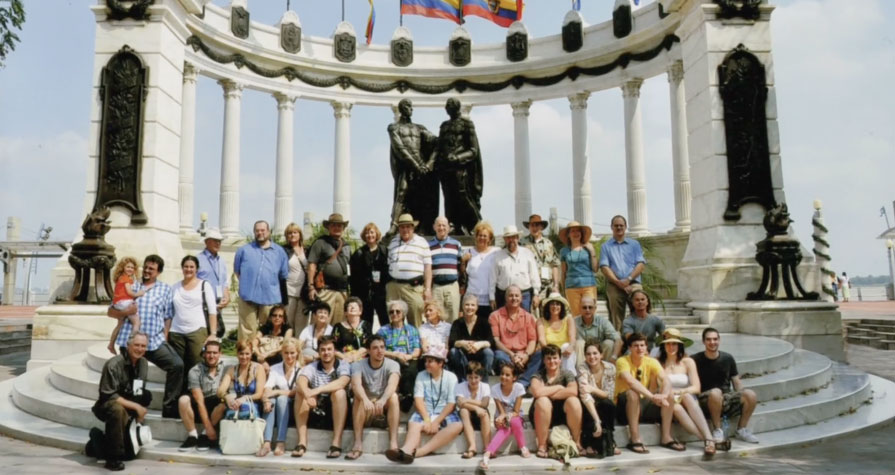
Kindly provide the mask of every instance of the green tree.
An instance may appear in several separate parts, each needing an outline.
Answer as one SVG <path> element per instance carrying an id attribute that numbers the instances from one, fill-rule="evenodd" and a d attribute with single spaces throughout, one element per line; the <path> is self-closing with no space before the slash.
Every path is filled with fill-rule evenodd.
<path id="1" fill-rule="evenodd" d="M 4 67 L 7 55 L 15 49 L 16 43 L 21 41 L 19 37 L 14 30 L 22 31 L 22 26 L 25 21 L 25 14 L 24 7 L 21 0 L 0 0 L 0 68 Z"/>

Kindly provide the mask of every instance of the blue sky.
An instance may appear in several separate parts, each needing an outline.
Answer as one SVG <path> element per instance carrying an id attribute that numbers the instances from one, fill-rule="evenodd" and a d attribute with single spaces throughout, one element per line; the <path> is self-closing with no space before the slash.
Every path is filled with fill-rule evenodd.
<path id="1" fill-rule="evenodd" d="M 895 96 L 889 88 L 895 83 L 894 4 L 878 0 L 780 0 L 773 15 L 772 31 L 785 191 L 797 234 L 810 249 L 812 200 L 823 200 L 835 269 L 855 274 L 887 274 L 884 244 L 874 238 L 886 228 L 879 208 L 884 205 L 893 224 L 895 161 Z M 33 239 L 42 222 L 54 226 L 54 239 L 72 239 L 82 219 L 89 120 L 95 21 L 88 0 L 31 1 L 26 2 L 27 19 L 21 43 L 0 72 L 0 220 L 14 215 L 22 218 L 23 238 Z M 391 195 L 386 126 L 393 118 L 389 109 L 355 106 L 352 115 L 352 222 L 357 229 L 368 221 L 387 224 Z M 556 206 L 562 218 L 572 216 L 570 118 L 567 100 L 536 102 L 530 115 L 534 207 L 543 215 Z M 588 110 L 595 232 L 608 232 L 608 218 L 625 210 L 623 107 L 619 89 L 592 94 Z M 248 232 L 254 219 L 273 219 L 276 102 L 266 94 L 245 90 L 242 110 L 241 227 Z M 333 117 L 330 105 L 299 99 L 295 113 L 295 220 L 308 210 L 320 218 L 331 212 Z M 646 80 L 641 95 L 646 158 L 649 226 L 655 233 L 669 230 L 674 224 L 668 86 L 664 75 Z M 512 164 L 512 114 L 509 106 L 476 108 L 472 113 L 482 144 L 485 167 L 484 215 L 498 228 L 513 221 Z M 202 77 L 198 90 L 196 213 L 208 211 L 213 225 L 217 224 L 223 103 L 220 86 Z M 340 18 L 340 2 L 333 0 L 292 0 L 306 34 L 329 37 Z M 525 21 L 533 38 L 557 34 L 570 2 L 562 0 L 528 0 Z M 446 45 L 453 23 L 407 15 L 403 24 L 412 30 L 417 46 Z M 377 0 L 377 21 L 374 42 L 386 44 L 398 23 L 398 0 Z M 273 25 L 279 20 L 287 2 L 279 0 L 248 0 L 252 20 Z M 467 26 L 477 44 L 501 42 L 507 31 L 478 18 L 468 18 Z M 582 0 L 584 17 L 591 25 L 610 19 L 612 0 Z M 346 18 L 362 33 L 368 13 L 367 0 L 346 0 Z M 414 119 L 434 130 L 446 116 L 442 109 L 417 109 Z M 36 286 L 45 285 L 49 261 L 41 264 Z"/>

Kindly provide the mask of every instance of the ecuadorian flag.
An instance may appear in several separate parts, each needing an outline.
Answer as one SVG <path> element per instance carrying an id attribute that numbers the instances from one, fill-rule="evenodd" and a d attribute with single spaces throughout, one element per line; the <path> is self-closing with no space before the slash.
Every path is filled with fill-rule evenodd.
<path id="1" fill-rule="evenodd" d="M 478 16 L 489 20 L 503 27 L 509 27 L 514 21 L 522 19 L 523 4 L 522 0 L 463 0 L 462 8 L 464 16 L 469 15 Z"/>
<path id="2" fill-rule="evenodd" d="M 434 18 L 439 18 L 451 20 L 460 24 L 460 6 L 461 0 L 402 0 L 401 7 L 401 14 L 418 15 Z"/>

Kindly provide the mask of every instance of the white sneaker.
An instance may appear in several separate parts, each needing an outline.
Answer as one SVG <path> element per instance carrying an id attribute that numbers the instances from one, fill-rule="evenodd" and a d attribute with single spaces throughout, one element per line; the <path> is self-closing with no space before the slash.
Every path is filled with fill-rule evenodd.
<path id="1" fill-rule="evenodd" d="M 713 438 L 716 443 L 721 443 L 725 441 L 725 435 L 722 429 L 718 428 L 715 428 L 712 434 Z"/>
<path id="2" fill-rule="evenodd" d="M 739 439 L 749 443 L 757 444 L 759 441 L 755 435 L 751 431 L 751 430 L 746 427 L 742 427 L 737 430 L 736 434 Z"/>

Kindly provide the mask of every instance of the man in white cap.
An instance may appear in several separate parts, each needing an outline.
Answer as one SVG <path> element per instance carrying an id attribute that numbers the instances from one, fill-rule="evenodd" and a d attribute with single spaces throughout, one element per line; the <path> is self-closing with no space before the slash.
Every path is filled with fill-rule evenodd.
<path id="1" fill-rule="evenodd" d="M 409 213 L 401 214 L 396 223 L 398 227 L 398 234 L 389 242 L 388 251 L 389 274 L 391 279 L 386 286 L 387 301 L 402 300 L 408 305 L 408 312 L 407 319 L 415 327 L 420 327 L 424 301 L 432 299 L 432 283 L 433 279 L 431 250 L 426 239 L 416 234 L 414 230 L 418 224 Z"/>
<path id="2" fill-rule="evenodd" d="M 218 313 L 230 303 L 230 276 L 228 271 L 226 262 L 221 258 L 220 253 L 223 238 L 220 232 L 216 228 L 212 228 L 207 231 L 204 237 L 205 249 L 197 255 L 199 262 L 197 274 L 198 278 L 207 282 L 211 285 L 214 291 L 217 303 Z"/>
<path id="3" fill-rule="evenodd" d="M 506 246 L 499 251 L 495 257 L 491 273 L 491 280 L 490 298 L 492 310 L 496 310 L 504 306 L 506 289 L 511 285 L 517 285 L 522 291 L 522 306 L 527 312 L 531 311 L 532 306 L 539 307 L 541 282 L 535 255 L 528 249 L 519 245 L 520 233 L 514 224 L 504 227 L 503 237 Z"/>
<path id="4" fill-rule="evenodd" d="M 348 224 L 339 213 L 332 213 L 329 218 L 323 221 L 323 226 L 328 230 L 328 235 L 321 236 L 311 245 L 308 255 L 307 284 L 309 288 L 309 299 L 314 300 L 318 299 L 327 303 L 331 309 L 331 323 L 336 324 L 342 322 L 344 315 L 344 305 L 347 297 L 351 251 L 350 245 L 342 237 L 344 231 Z"/>

